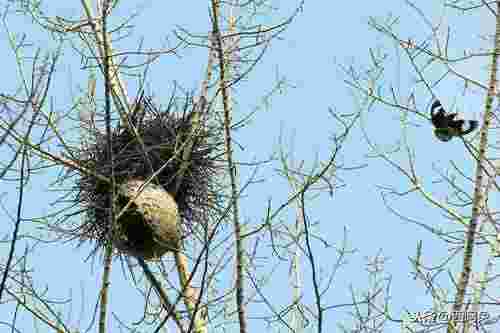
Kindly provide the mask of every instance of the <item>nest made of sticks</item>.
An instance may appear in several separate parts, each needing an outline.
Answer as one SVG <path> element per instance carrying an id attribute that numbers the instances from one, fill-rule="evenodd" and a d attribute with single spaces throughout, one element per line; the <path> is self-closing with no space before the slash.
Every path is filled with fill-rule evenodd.
<path id="1" fill-rule="evenodd" d="M 81 147 L 78 163 L 90 172 L 82 174 L 77 184 L 78 194 L 75 199 L 85 209 L 86 219 L 71 233 L 83 240 L 95 240 L 99 248 L 110 241 L 123 253 L 141 256 L 146 259 L 158 257 L 167 251 L 178 249 L 178 240 L 190 236 L 193 225 L 204 222 L 219 191 L 217 183 L 217 170 L 221 164 L 222 146 L 220 129 L 206 124 L 206 117 L 201 116 L 199 125 L 193 127 L 194 106 L 187 97 L 183 102 L 182 111 L 173 112 L 180 104 L 172 99 L 166 109 L 162 111 L 153 104 L 151 98 L 142 97 L 137 102 L 133 112 L 129 117 L 129 126 L 120 125 L 113 129 L 110 137 L 113 160 L 113 173 L 116 186 L 115 191 L 115 215 L 132 200 L 126 212 L 116 220 L 116 226 L 110 225 L 110 198 L 111 184 L 98 179 L 94 174 L 101 175 L 112 180 L 111 155 L 108 148 L 108 136 L 86 124 L 86 128 L 91 132 L 92 141 Z M 188 164 L 183 162 L 183 156 L 186 147 L 190 147 Z M 135 127 L 140 141 L 131 129 L 131 126 Z M 150 208 L 157 212 L 151 214 Z"/>

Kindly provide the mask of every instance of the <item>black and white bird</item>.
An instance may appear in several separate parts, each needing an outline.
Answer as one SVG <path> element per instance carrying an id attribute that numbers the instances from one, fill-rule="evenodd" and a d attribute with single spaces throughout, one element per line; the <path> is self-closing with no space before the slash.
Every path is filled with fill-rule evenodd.
<path id="1" fill-rule="evenodd" d="M 447 113 L 439 100 L 435 100 L 431 107 L 431 121 L 434 127 L 434 133 L 439 140 L 445 142 L 450 141 L 454 137 L 460 137 L 470 133 L 474 131 L 479 125 L 478 121 L 474 120 L 468 120 L 458 119 L 458 113 Z"/>

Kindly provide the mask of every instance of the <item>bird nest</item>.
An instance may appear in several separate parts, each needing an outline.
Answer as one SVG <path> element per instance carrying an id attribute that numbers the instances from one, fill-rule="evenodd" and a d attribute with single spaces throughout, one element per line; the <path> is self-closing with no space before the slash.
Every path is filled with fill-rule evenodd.
<path id="1" fill-rule="evenodd" d="M 71 233 L 83 240 L 95 240 L 99 248 L 110 242 L 122 253 L 141 257 L 145 259 L 158 258 L 166 252 L 178 250 L 180 240 L 191 235 L 195 223 L 204 223 L 218 192 L 216 182 L 222 143 L 220 129 L 207 125 L 204 116 L 193 122 L 196 107 L 186 98 L 182 104 L 182 111 L 173 112 L 179 105 L 172 100 L 164 111 L 159 110 L 149 98 L 141 98 L 137 103 L 134 111 L 129 117 L 129 126 L 119 125 L 112 130 L 110 136 L 86 126 L 93 140 L 81 147 L 78 162 L 87 172 L 81 174 L 77 183 L 76 202 L 84 208 L 87 217 Z M 111 183 L 96 175 L 104 176 L 108 180 L 114 179 L 114 224 L 111 217 L 110 193 L 113 189 Z M 107 147 L 110 140 L 112 155 Z"/>

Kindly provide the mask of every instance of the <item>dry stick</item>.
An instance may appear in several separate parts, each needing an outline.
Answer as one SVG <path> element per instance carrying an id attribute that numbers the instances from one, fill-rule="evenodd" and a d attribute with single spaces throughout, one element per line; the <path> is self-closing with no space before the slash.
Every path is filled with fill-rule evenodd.
<path id="1" fill-rule="evenodd" d="M 317 330 L 318 333 L 323 333 L 323 316 L 324 310 L 321 305 L 321 294 L 319 285 L 318 280 L 318 272 L 316 267 L 315 258 L 313 254 L 311 243 L 311 233 L 309 229 L 309 222 L 305 210 L 305 192 L 301 192 L 299 204 L 300 206 L 300 211 L 299 218 L 303 224 L 306 249 L 306 256 L 309 262 L 311 271 L 313 288 L 314 293 L 315 297 L 315 302 L 317 310 L 318 325 Z"/>
<path id="2" fill-rule="evenodd" d="M 465 294 L 470 278 L 472 267 L 472 259 L 474 247 L 474 242 L 477 225 L 484 194 L 483 193 L 483 169 L 481 166 L 482 161 L 486 158 L 486 150 L 488 142 L 488 131 L 492 116 L 492 105 L 497 84 L 497 78 L 496 76 L 498 64 L 497 63 L 500 52 L 500 15 L 496 15 L 496 21 L 495 42 L 490 73 L 490 79 L 488 91 L 486 98 L 484 120 L 480 133 L 480 137 L 478 158 L 478 162 L 476 170 L 475 185 L 472 212 L 470 223 L 466 235 L 466 242 L 464 251 L 463 266 L 459 279 L 455 299 L 452 310 L 453 314 L 461 310 L 464 302 Z M 447 333 L 454 333 L 458 332 L 456 320 L 451 320 L 448 325 Z M 497 1 L 497 12 L 500 13 L 500 1 Z"/>
<path id="3" fill-rule="evenodd" d="M 191 275 L 188 272 L 188 260 L 186 256 L 182 251 L 181 246 L 174 252 L 175 260 L 179 278 L 181 294 L 186 307 L 191 318 L 191 327 L 194 323 L 194 331 L 199 333 L 207 332 L 206 323 L 200 316 L 196 314 L 196 292 L 190 285 L 190 281 L 195 273 L 193 271 Z M 194 142 L 193 138 L 196 137 L 196 132 L 201 129 L 201 114 L 200 110 L 195 110 L 191 120 L 191 126 L 192 132 L 188 137 L 188 141 L 185 146 L 182 156 L 182 163 L 177 177 L 176 186 L 173 195 L 175 196 L 180 186 L 185 173 L 189 165 L 191 157 L 191 153 Z M 205 98 L 202 96 L 198 102 L 204 104 Z"/>
<path id="4" fill-rule="evenodd" d="M 193 301 L 195 296 L 195 292 L 188 284 L 189 275 L 187 268 L 188 265 L 186 256 L 182 252 L 179 247 L 174 253 L 177 269 L 178 271 L 181 290 L 183 294 L 183 299 L 191 317 L 194 315 L 194 305 Z M 192 148 L 194 143 L 193 137 L 194 138 L 201 125 L 200 112 L 195 111 L 191 119 L 191 127 L 192 131 L 188 137 L 186 144 L 182 153 L 182 163 L 177 176 L 176 184 L 173 195 L 176 195 L 182 182 L 184 174 L 189 166 Z M 200 328 L 195 322 L 195 332 Z M 196 320 L 193 316 L 192 320 Z"/>
<path id="5" fill-rule="evenodd" d="M 106 333 L 106 315 L 108 300 L 109 289 L 110 283 L 110 275 L 112 260 L 112 254 L 113 248 L 111 244 L 106 244 L 104 258 L 104 267 L 102 279 L 102 286 L 100 292 L 100 302 L 99 307 L 100 305 L 99 324 L 99 333 Z"/>
<path id="6" fill-rule="evenodd" d="M 187 302 L 193 302 L 195 303 L 190 305 L 193 310 L 192 317 L 194 319 L 190 324 L 189 331 L 195 324 L 195 330 L 202 332 L 207 332 L 207 325 L 206 320 L 201 318 L 198 312 L 203 292 L 203 285 L 201 285 L 198 295 L 196 295 L 195 290 L 190 286 L 190 282 L 194 275 L 196 268 L 196 264 L 192 272 L 188 277 L 187 259 L 185 255 L 179 251 L 176 254 L 176 263 L 183 288 L 183 295 L 185 290 L 185 294 Z M 192 122 L 191 126 L 197 130 L 202 130 L 203 121 L 209 121 L 207 116 L 209 107 L 208 102 L 208 89 L 212 76 L 212 71 L 214 59 L 214 54 L 210 46 L 211 44 L 211 37 L 209 37 L 209 44 L 206 76 L 201 86 L 200 96 L 197 102 L 194 116 L 191 120 Z M 205 245 L 207 249 L 206 256 L 208 256 L 208 248 L 211 237 L 207 237 Z M 208 221 L 205 221 L 207 228 L 208 233 Z M 204 281 L 205 275 L 203 275 L 201 284 Z M 189 160 L 184 159 L 184 163 Z M 180 183 L 176 187 L 177 190 Z"/>
<path id="7" fill-rule="evenodd" d="M 297 203 L 297 207 L 295 229 L 293 235 L 297 240 L 293 246 L 291 268 L 291 278 L 293 292 L 292 296 L 292 300 L 294 307 L 291 313 L 292 316 L 290 325 L 294 331 L 300 332 L 304 324 L 300 312 L 299 306 L 303 287 L 301 279 L 300 261 L 301 247 L 298 240 L 304 232 L 304 217 L 301 209 L 300 202 L 298 199 Z M 286 173 L 287 179 L 293 192 L 298 190 L 300 186 L 295 177 L 287 170 Z M 295 169 L 299 170 L 302 168 L 297 168 Z"/>
<path id="8" fill-rule="evenodd" d="M 182 163 L 177 177 L 176 184 L 173 195 L 177 193 L 183 180 L 184 175 L 190 163 L 192 148 L 194 143 L 193 138 L 197 137 L 196 132 L 202 129 L 202 119 L 207 107 L 208 87 L 212 74 L 213 55 L 209 47 L 209 52 L 207 64 L 207 72 L 205 80 L 202 83 L 200 97 L 195 106 L 194 113 L 191 119 L 191 128 L 192 134 L 188 136 L 188 140 L 185 145 L 182 154 Z M 181 250 L 181 246 L 174 254 L 177 269 L 181 286 L 181 295 L 191 317 L 190 329 L 194 323 L 194 331 L 200 333 L 207 332 L 206 321 L 202 319 L 198 313 L 199 300 L 202 294 L 201 289 L 197 300 L 196 291 L 191 287 L 190 283 L 194 275 L 194 270 L 190 275 L 188 272 L 188 260 L 186 256 Z"/>
<path id="9" fill-rule="evenodd" d="M 170 302 L 168 296 L 165 292 L 161 284 L 156 278 L 142 257 L 137 257 L 137 259 L 146 276 L 158 294 L 159 298 L 162 300 L 163 306 L 168 313 L 173 312 L 174 316 L 174 320 L 176 323 L 181 333 L 184 333 L 185 331 L 184 327 L 183 327 L 180 315 L 175 309 L 175 305 Z"/>
<path id="10" fill-rule="evenodd" d="M 108 216 L 108 223 L 109 227 L 108 232 L 108 240 L 112 233 L 114 221 L 114 204 L 115 188 L 114 165 L 114 159 L 111 140 L 111 103 L 110 98 L 111 90 L 109 54 L 106 25 L 108 0 L 104 0 L 103 6 L 102 23 L 102 28 L 103 42 L 102 47 L 104 55 L 103 61 L 105 98 L 105 119 L 107 142 L 107 151 L 111 166 L 111 190 L 108 196 L 108 200 L 110 208 L 110 213 Z M 110 276 L 113 248 L 109 240 L 105 245 L 104 268 L 102 280 L 99 323 L 99 333 L 106 333 L 106 314 L 107 309 L 110 280 Z"/>
<path id="11" fill-rule="evenodd" d="M 492 254 L 489 256 L 486 264 L 484 269 L 476 280 L 474 287 L 473 285 L 474 290 L 472 298 L 471 312 L 478 314 L 480 313 L 481 305 L 481 300 L 486 294 L 486 288 L 490 280 L 489 276 L 492 271 L 495 259 L 495 253 L 491 251 Z M 466 332 L 472 332 L 471 326 L 475 324 L 476 325 L 484 318 L 478 318 L 479 320 L 465 320 L 463 331 Z M 486 203 L 488 200 L 488 195 L 491 191 L 493 185 L 494 179 L 489 178 L 486 187 L 484 202 Z M 485 217 L 485 221 L 480 224 L 478 232 L 481 233 L 489 217 Z M 489 215 L 486 211 L 484 215 Z"/>
<path id="12" fill-rule="evenodd" d="M 216 48 L 218 55 L 220 75 L 219 81 L 223 104 L 224 112 L 224 139 L 231 185 L 231 198 L 233 225 L 235 234 L 236 252 L 236 275 L 235 279 L 236 297 L 240 333 L 247 333 L 247 327 L 246 314 L 244 300 L 244 292 L 243 273 L 244 269 L 243 258 L 243 243 L 239 218 L 238 195 L 236 171 L 236 166 L 234 165 L 232 153 L 231 122 L 231 106 L 229 90 L 226 86 L 226 78 L 231 74 L 226 72 L 226 65 L 224 59 L 224 52 L 222 38 L 219 28 L 219 8 L 220 4 L 219 0 L 212 0 L 212 8 L 213 32 L 217 44 Z M 231 17 L 230 26 L 234 27 L 234 17 Z"/>

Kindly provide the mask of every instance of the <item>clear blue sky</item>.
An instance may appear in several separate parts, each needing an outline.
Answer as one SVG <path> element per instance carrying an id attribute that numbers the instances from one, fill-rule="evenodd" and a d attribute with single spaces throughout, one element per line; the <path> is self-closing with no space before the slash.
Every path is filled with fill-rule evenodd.
<path id="1" fill-rule="evenodd" d="M 280 134 L 288 142 L 294 136 L 294 156 L 310 167 L 317 158 L 327 159 L 331 145 L 328 139 L 335 130 L 335 123 L 328 113 L 329 106 L 341 112 L 357 112 L 356 99 L 343 81 L 346 77 L 339 71 L 339 65 L 365 65 L 369 63 L 368 48 L 383 47 L 392 59 L 383 82 L 398 88 L 402 96 L 407 96 L 415 77 L 403 56 L 398 73 L 393 44 L 367 25 L 369 16 L 383 17 L 390 13 L 400 18 L 398 29 L 401 35 L 420 40 L 428 37 L 428 29 L 403 0 L 385 1 L 348 1 L 341 4 L 333 1 L 306 1 L 302 11 L 280 40 L 276 40 L 248 79 L 239 85 L 235 97 L 236 102 L 235 115 L 241 117 L 255 110 L 259 110 L 250 125 L 238 131 L 235 138 L 246 148 L 237 155 L 244 161 L 266 159 L 278 150 Z M 337 274 L 331 289 L 323 301 L 330 305 L 351 302 L 349 287 L 360 290 L 368 286 L 368 278 L 364 269 L 365 257 L 376 254 L 379 250 L 390 259 L 385 266 L 386 272 L 392 274 L 392 315 L 399 316 L 403 308 L 413 311 L 424 311 L 431 305 L 431 298 L 423 293 L 423 286 L 411 278 L 408 257 L 415 255 L 417 240 L 424 240 L 424 255 L 434 264 L 446 255 L 446 248 L 427 232 L 392 215 L 384 206 L 377 186 L 393 186 L 401 190 L 408 189 L 408 181 L 380 160 L 366 157 L 370 151 L 357 125 L 340 156 L 346 167 L 368 164 L 365 168 L 339 174 L 347 186 L 336 191 L 333 197 L 322 195 L 309 205 L 308 214 L 312 221 L 320 223 L 322 237 L 332 244 L 340 245 L 345 227 L 348 231 L 349 246 L 359 250 Z M 51 297 L 73 297 L 70 323 L 86 329 L 96 299 L 102 271 L 101 262 L 83 261 L 88 255 L 88 247 L 75 248 L 75 243 L 59 244 L 39 245 L 31 260 L 34 270 L 35 284 L 41 288 L 48 286 Z M 201 2 L 185 2 L 147 1 L 140 5 L 142 12 L 132 21 L 136 26 L 131 36 L 114 45 L 120 49 L 134 49 L 140 38 L 144 38 L 144 48 L 159 46 L 177 25 L 194 33 L 205 34 L 209 26 L 207 3 Z M 432 193 L 441 199 L 445 198 L 444 186 L 431 184 L 437 176 L 436 169 L 443 171 L 449 168 L 451 159 L 472 173 L 473 167 L 469 158 L 464 159 L 461 143 L 436 144 L 428 124 L 416 117 L 417 127 L 410 128 L 409 143 L 415 150 L 419 177 Z M 202 49 L 181 50 L 182 57 L 165 56 L 153 65 L 148 75 L 147 87 L 161 102 L 166 103 L 175 80 L 186 89 L 198 89 L 205 67 L 206 51 Z M 264 182 L 251 186 L 245 194 L 241 209 L 242 219 L 253 225 L 261 222 L 265 215 L 268 198 L 272 198 L 274 207 L 286 200 L 290 190 L 284 179 L 277 176 L 277 163 L 260 168 L 258 175 Z M 58 68 L 51 96 L 58 111 L 64 110 L 79 87 L 86 88 L 86 76 L 75 53 L 67 45 Z M 141 299 L 124 278 L 120 264 L 113 265 L 110 307 L 115 314 L 131 321 L 139 320 L 141 315 Z M 476 36 L 487 31 L 493 34 L 494 26 L 491 15 L 464 17 L 454 15 L 442 24 L 452 24 L 453 39 L 452 52 L 461 53 L 464 47 L 478 47 Z M 381 145 L 394 145 L 400 134 L 399 111 L 377 106 L 364 119 L 368 133 Z M 25 197 L 24 218 L 41 216 L 51 211 L 50 204 L 58 194 L 48 191 L 55 172 L 48 172 L 33 178 Z M 478 120 L 483 94 L 477 89 L 465 99 L 460 84 L 450 81 L 434 90 L 445 103 L 455 103 L 462 112 Z M 441 214 L 415 195 L 391 202 L 408 216 L 435 226 L 451 226 Z M 12 32 L 25 32 L 33 45 L 45 48 L 50 37 L 38 32 L 28 18 L 12 15 L 7 19 Z M 277 307 L 289 300 L 290 291 L 284 282 L 287 278 L 288 268 L 282 265 L 265 291 Z M 5 51 L 0 55 L 4 78 L 0 83 L 0 91 L 13 93 L 17 79 L 12 52 Z M 48 14 L 78 19 L 80 11 L 78 2 L 52 1 L 45 4 Z M 269 108 L 263 108 L 262 99 L 274 86 L 277 75 L 285 77 L 293 87 L 273 97 Z M 314 249 L 319 265 L 329 271 L 334 262 L 335 250 L 316 243 Z M 262 18 L 262 23 L 275 23 L 292 12 L 295 1 L 276 1 L 279 10 L 269 18 Z M 334 332 L 339 322 L 349 323 L 344 309 L 326 312 L 326 332 Z M 15 186 L 1 183 L 2 202 L 14 215 L 17 193 Z M 421 9 L 437 21 L 445 12 L 439 1 L 417 1 Z M 460 70 L 473 74 L 484 82 L 486 63 L 483 59 L 460 66 Z M 417 107 L 425 107 L 431 99 L 426 90 L 417 89 Z M 4 214 L 0 235 L 10 235 L 13 225 Z M 306 268 L 304 275 L 307 298 L 311 301 L 310 270 Z M 0 321 L 10 321 L 13 314 L 0 304 Z M 22 223 L 21 233 L 35 232 L 34 224 Z M 8 49 L 4 30 L 0 35 L 1 50 Z M 295 223 L 293 209 L 283 219 L 291 225 Z M 262 322 L 251 321 L 252 332 L 265 327 Z M 127 15 L 130 11 L 129 2 L 115 14 Z M 242 169 L 242 182 L 249 176 L 250 169 Z M 259 315 L 261 304 L 248 308 Z M 16 254 L 21 254 L 25 243 L 19 243 Z M 395 325 L 387 328 L 386 332 L 400 331 Z M 1 246 L 2 253 L 7 254 L 7 246 Z M 26 332 L 30 331 L 31 323 L 26 323 Z M 445 70 L 437 68 L 436 77 Z M 40 332 L 50 332 L 42 325 Z M 131 81 L 129 91 L 136 85 Z M 82 287 L 86 297 L 81 299 Z"/>

